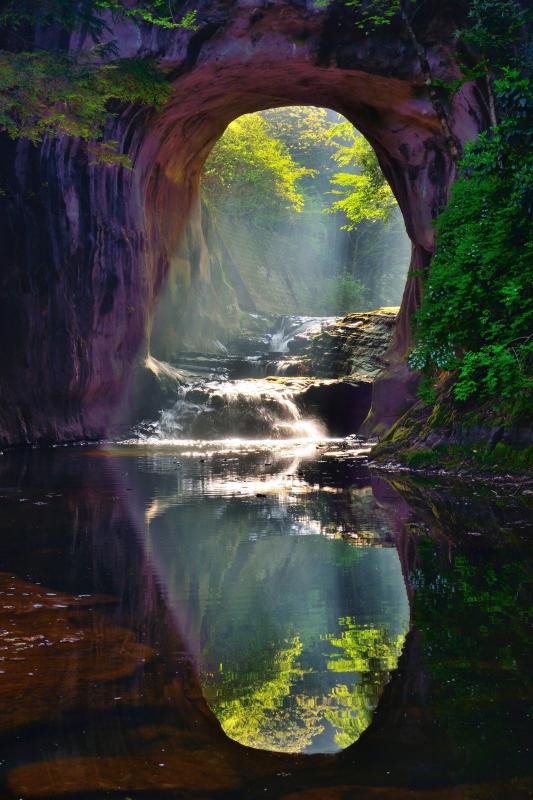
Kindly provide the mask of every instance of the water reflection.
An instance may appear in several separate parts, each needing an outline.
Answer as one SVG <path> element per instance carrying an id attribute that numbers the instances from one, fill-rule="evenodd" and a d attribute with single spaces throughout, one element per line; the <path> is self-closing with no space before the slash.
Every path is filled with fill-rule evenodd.
<path id="1" fill-rule="evenodd" d="M 440 798 L 524 798 L 530 795 L 527 557 L 530 548 L 528 498 L 493 487 L 449 483 L 417 485 L 398 476 L 372 482 L 357 453 L 327 454 L 329 446 L 305 452 L 199 453 L 188 458 L 175 450 L 127 449 L 113 453 L 65 450 L 4 455 L 0 462 L 0 795 L 8 800 L 38 798 L 151 797 L 220 800 L 268 796 L 282 800 L 379 796 L 390 800 Z M 279 749 L 338 749 L 358 739 L 336 755 L 293 755 L 246 748 L 224 735 L 204 696 L 232 736 Z M 411 623 L 395 670 L 407 607 L 397 564 L 407 582 Z"/>
<path id="2" fill-rule="evenodd" d="M 294 474 L 294 465 L 280 475 L 254 475 L 248 462 L 246 475 L 216 474 L 215 464 L 208 475 L 178 475 L 176 493 L 160 493 L 147 509 L 148 533 L 151 557 L 180 628 L 199 666 L 205 695 L 227 734 L 242 744 L 259 748 L 289 752 L 333 752 L 354 743 L 370 721 L 371 715 L 401 651 L 409 620 L 409 608 L 399 559 L 384 518 L 378 514 L 370 527 L 369 512 L 372 502 L 371 489 L 329 492 L 308 485 Z M 188 470 L 182 462 L 180 472 Z"/>

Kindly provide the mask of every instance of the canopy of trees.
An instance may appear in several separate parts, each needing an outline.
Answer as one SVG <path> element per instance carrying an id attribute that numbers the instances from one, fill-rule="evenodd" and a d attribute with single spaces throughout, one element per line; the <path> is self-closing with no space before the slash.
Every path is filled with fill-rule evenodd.
<path id="1" fill-rule="evenodd" d="M 384 176 L 375 153 L 368 141 L 347 121 L 334 125 L 329 134 L 330 141 L 334 147 L 332 158 L 341 167 L 349 168 L 349 171 L 336 172 L 331 181 L 334 186 L 332 193 L 339 197 L 332 202 L 331 212 L 339 211 L 345 214 L 347 221 L 344 230 L 353 230 L 364 221 L 378 221 L 389 222 L 397 205 L 391 189 Z"/>
<path id="2" fill-rule="evenodd" d="M 298 187 L 298 183 L 304 176 L 313 174 L 312 170 L 297 163 L 292 156 L 285 142 L 275 136 L 266 121 L 257 113 L 241 117 L 230 124 L 212 152 L 203 172 L 204 189 L 214 198 L 224 196 L 231 210 L 241 214 L 246 208 L 250 214 L 274 214 L 289 210 L 295 212 L 302 211 L 304 198 Z"/>
<path id="3" fill-rule="evenodd" d="M 239 237 L 233 237 L 228 247 L 238 261 L 238 249 L 246 249 L 250 258 L 276 265 L 286 262 L 294 280 L 313 282 L 313 296 L 299 306 L 299 313 L 340 314 L 359 309 L 399 303 L 408 261 L 407 239 L 396 202 L 371 146 L 348 122 L 332 111 L 314 107 L 288 107 L 244 116 L 232 123 L 214 148 L 205 166 L 203 179 L 204 199 L 215 216 L 231 215 L 234 230 L 252 227 L 259 251 L 250 253 Z"/>

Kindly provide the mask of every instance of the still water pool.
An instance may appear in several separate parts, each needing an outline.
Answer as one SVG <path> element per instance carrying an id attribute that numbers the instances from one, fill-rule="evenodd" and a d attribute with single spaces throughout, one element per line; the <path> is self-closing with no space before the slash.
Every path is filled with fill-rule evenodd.
<path id="1" fill-rule="evenodd" d="M 140 460 L 143 472 L 158 476 L 157 493 L 146 509 L 146 549 L 176 624 L 198 666 L 205 697 L 226 732 L 234 740 L 253 747 L 286 752 L 335 752 L 353 743 L 367 726 L 381 693 L 397 663 L 409 625 L 409 605 L 398 554 L 385 517 L 374 509 L 370 486 L 349 492 L 306 483 L 294 470 L 272 474 L 272 461 L 265 466 L 265 453 L 248 459 L 249 476 L 239 475 L 240 459 L 212 462 L 199 470 L 183 455 L 178 466 L 172 458 L 157 455 Z"/>
<path id="2" fill-rule="evenodd" d="M 474 484 L 424 483 L 369 473 L 362 448 L 331 441 L 317 445 L 297 441 L 256 444 L 187 442 L 178 447 L 117 446 L 92 450 L 65 448 L 3 455 L 0 467 L 0 798 L 138 798 L 336 798 L 371 797 L 491 798 L 529 796 L 527 614 L 528 494 Z"/>

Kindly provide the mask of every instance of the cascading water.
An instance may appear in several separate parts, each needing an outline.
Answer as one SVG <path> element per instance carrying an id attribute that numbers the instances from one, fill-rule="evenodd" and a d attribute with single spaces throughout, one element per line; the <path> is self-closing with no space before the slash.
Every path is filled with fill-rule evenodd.
<path id="1" fill-rule="evenodd" d="M 198 383 L 183 388 L 179 398 L 173 407 L 162 412 L 159 420 L 146 431 L 148 435 L 167 440 L 179 438 L 209 439 L 213 440 L 231 437 L 242 437 L 258 439 L 303 438 L 317 438 L 324 434 L 317 422 L 302 418 L 291 389 L 260 379 L 249 379 L 237 381 Z"/>
<path id="2" fill-rule="evenodd" d="M 290 353 L 290 344 L 299 336 L 304 343 L 306 336 L 332 322 L 332 318 L 304 317 L 281 317 L 269 335 L 255 341 L 248 339 L 235 343 L 227 353 L 215 355 L 192 353 L 181 354 L 170 369 L 180 369 L 188 377 L 176 390 L 177 396 L 173 405 L 160 412 L 158 420 L 139 424 L 135 430 L 136 436 L 143 441 L 167 441 L 189 439 L 213 440 L 230 438 L 267 439 L 300 439 L 311 440 L 325 437 L 325 430 L 316 420 L 303 417 L 295 398 L 299 387 L 286 381 L 269 380 L 268 377 L 298 375 L 299 357 Z"/>
<path id="3" fill-rule="evenodd" d="M 304 317 L 284 316 L 280 318 L 277 329 L 271 334 L 269 346 L 270 352 L 283 354 L 288 352 L 290 342 L 296 337 L 305 333 L 317 332 L 322 327 L 334 321 L 335 317 Z"/>

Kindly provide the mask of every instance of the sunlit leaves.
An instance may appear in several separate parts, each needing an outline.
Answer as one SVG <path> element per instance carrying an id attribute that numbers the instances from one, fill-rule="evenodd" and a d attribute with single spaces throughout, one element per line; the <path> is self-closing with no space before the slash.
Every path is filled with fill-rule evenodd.
<path id="1" fill-rule="evenodd" d="M 274 136 L 265 120 L 256 114 L 242 116 L 231 123 L 213 149 L 204 168 L 203 181 L 206 193 L 213 198 L 224 196 L 235 205 L 236 212 L 242 212 L 244 201 L 249 213 L 270 214 L 282 213 L 288 210 L 299 212 L 303 209 L 304 198 L 298 187 L 298 182 L 305 176 L 313 175 L 313 171 L 298 164 L 292 157 L 283 142 Z"/>
<path id="2" fill-rule="evenodd" d="M 322 166 L 330 146 L 330 132 L 333 124 L 325 108 L 296 106 L 290 106 L 261 112 L 261 116 L 267 123 L 272 134 L 284 142 L 293 156 L 304 156 L 318 159 L 318 166 Z"/>
<path id="3" fill-rule="evenodd" d="M 349 687 L 342 684 L 335 689 L 334 696 L 337 702 L 330 705 L 326 713 L 327 720 L 337 729 L 335 740 L 340 747 L 346 747 L 356 741 L 370 723 L 373 711 L 379 700 L 385 675 L 395 669 L 404 644 L 404 636 L 391 637 L 386 627 L 375 628 L 363 626 L 350 618 L 340 619 L 341 631 L 339 636 L 326 637 L 335 650 L 333 657 L 328 661 L 328 670 L 339 673 L 360 673 L 362 679 Z"/>
<path id="4" fill-rule="evenodd" d="M 63 53 L 43 51 L 17 53 L 0 52 L 0 127 L 13 138 L 25 138 L 37 144 L 46 136 L 68 135 L 90 140 L 100 140 L 103 126 L 109 113 L 108 104 L 110 100 L 131 103 L 139 103 L 156 107 L 161 106 L 169 96 L 170 87 L 151 61 L 123 60 L 101 64 L 98 48 L 76 60 Z M 109 142 L 104 146 L 95 142 L 92 147 L 94 154 L 101 153 L 105 162 L 124 161 L 118 153 L 113 160 L 113 150 Z"/>
<path id="5" fill-rule="evenodd" d="M 215 713 L 227 735 L 247 746 L 279 751 L 295 752 L 304 750 L 323 729 L 320 723 L 320 709 L 312 704 L 299 704 L 298 712 L 296 716 L 292 708 L 284 708 L 286 700 L 290 695 L 294 685 L 304 674 L 299 662 L 303 649 L 302 641 L 295 635 L 275 657 L 270 676 L 257 684 L 245 697 L 231 697 L 230 680 L 224 683 L 225 674 L 222 666 L 219 678 L 222 682 L 223 690 L 219 691 L 222 696 L 211 701 Z M 209 698 L 209 684 L 206 692 Z"/>
<path id="6" fill-rule="evenodd" d="M 403 636 L 391 639 L 386 629 L 365 627 L 350 618 L 341 620 L 342 626 L 339 637 L 328 637 L 328 641 L 338 650 L 328 664 L 328 670 L 341 673 L 354 671 L 367 673 L 389 671 L 395 668 L 403 643 Z"/>
<path id="7" fill-rule="evenodd" d="M 222 682 L 216 694 L 211 697 L 210 678 L 205 676 L 207 697 L 226 734 L 244 745 L 283 752 L 302 752 L 323 732 L 325 719 L 335 728 L 335 742 L 340 747 L 346 747 L 355 742 L 368 726 L 389 673 L 395 668 L 403 646 L 404 636 L 391 637 L 386 627 L 365 627 L 348 618 L 341 618 L 339 635 L 325 635 L 321 638 L 332 653 L 325 668 L 330 672 L 353 677 L 349 684 L 339 683 L 323 697 L 313 698 L 305 693 L 301 683 L 306 674 L 301 665 L 305 655 L 303 643 L 299 637 L 292 637 L 276 655 L 270 676 L 260 681 L 244 696 L 231 697 L 232 678 L 226 675 L 222 664 L 217 680 Z M 292 695 L 294 702 L 287 702 Z"/>
<path id="8" fill-rule="evenodd" d="M 141 104 L 159 108 L 169 96 L 172 90 L 152 60 L 140 59 L 116 59 L 116 49 L 113 40 L 104 46 L 98 43 L 105 32 L 112 32 L 113 23 L 121 19 L 168 29 L 194 27 L 196 11 L 180 12 L 173 0 L 155 0 L 131 3 L 124 0 L 78 0 L 7 0 L 0 11 L 0 27 L 16 32 L 16 51 L 0 51 L 0 130 L 6 131 L 12 138 L 24 138 L 38 144 L 45 136 L 69 136 L 78 137 L 90 143 L 88 147 L 92 159 L 104 163 L 131 166 L 127 155 L 119 153 L 112 141 L 103 142 L 103 130 L 108 117 L 110 101 Z M 32 30 L 52 25 L 69 32 L 79 29 L 86 31 L 96 44 L 90 51 L 55 51 L 35 49 Z"/>
<path id="9" fill-rule="evenodd" d="M 334 147 L 332 158 L 340 167 L 348 167 L 351 171 L 337 172 L 331 181 L 334 187 L 331 193 L 339 198 L 331 204 L 330 213 L 341 212 L 345 215 L 347 222 L 343 229 L 352 230 L 365 221 L 389 221 L 397 205 L 393 194 L 382 172 L 375 153 L 368 141 L 348 122 L 342 122 L 332 128 L 329 139 Z"/>

